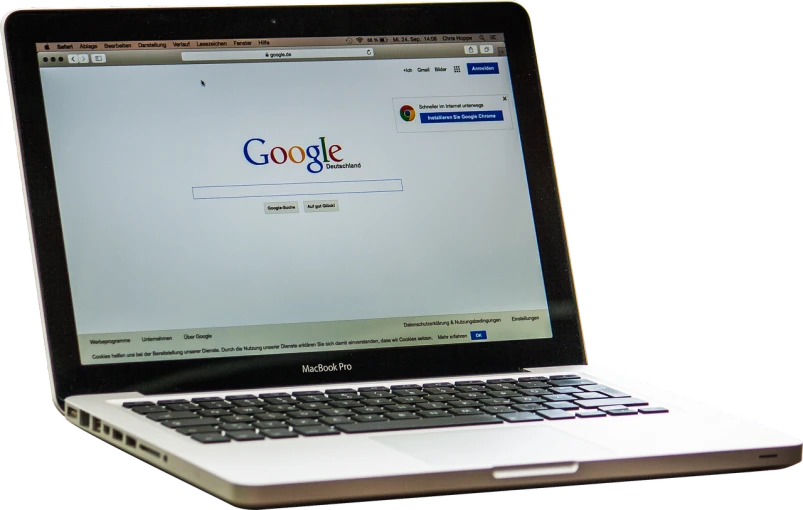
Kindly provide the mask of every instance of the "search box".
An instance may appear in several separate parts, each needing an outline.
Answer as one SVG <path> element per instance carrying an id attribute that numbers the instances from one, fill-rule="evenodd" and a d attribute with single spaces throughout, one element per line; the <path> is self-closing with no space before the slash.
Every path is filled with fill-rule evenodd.
<path id="1" fill-rule="evenodd" d="M 311 49 L 307 48 L 301 49 L 290 48 L 278 49 L 250 50 L 218 50 L 184 51 L 180 54 L 183 62 L 191 62 L 246 60 L 278 60 L 301 59 L 325 59 L 348 58 L 369 58 L 374 56 L 374 48 L 356 47 L 354 48 L 323 48 Z"/>
<path id="2" fill-rule="evenodd" d="M 335 181 L 321 182 L 261 184 L 214 186 L 198 186 L 192 188 L 193 198 L 197 200 L 202 199 L 221 199 L 315 195 L 357 194 L 395 192 L 403 191 L 402 179 L 383 179 L 381 180 Z"/>

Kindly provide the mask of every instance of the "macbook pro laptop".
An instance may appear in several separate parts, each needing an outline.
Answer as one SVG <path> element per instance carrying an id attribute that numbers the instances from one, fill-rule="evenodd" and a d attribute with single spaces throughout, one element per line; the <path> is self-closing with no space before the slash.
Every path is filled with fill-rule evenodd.
<path id="1" fill-rule="evenodd" d="M 432 5 L 15 12 L 4 21 L 6 50 L 48 350 L 54 402 L 69 422 L 106 442 L 234 505 L 259 507 L 582 483 L 786 467 L 801 461 L 800 441 L 586 364 L 529 20 L 515 3 Z"/>

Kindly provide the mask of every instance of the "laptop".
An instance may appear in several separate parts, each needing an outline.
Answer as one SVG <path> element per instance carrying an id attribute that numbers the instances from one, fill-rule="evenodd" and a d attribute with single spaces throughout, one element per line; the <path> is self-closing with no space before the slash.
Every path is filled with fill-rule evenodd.
<path id="1" fill-rule="evenodd" d="M 800 462 L 801 442 L 586 364 L 557 193 L 529 21 L 521 8 L 511 4 L 465 5 L 31 12 L 11 14 L 4 31 L 47 340 L 54 401 L 69 422 L 102 440 L 232 504 L 257 507 L 516 488 L 785 467 Z M 94 140 L 90 151 L 76 141 L 89 132 Z"/>

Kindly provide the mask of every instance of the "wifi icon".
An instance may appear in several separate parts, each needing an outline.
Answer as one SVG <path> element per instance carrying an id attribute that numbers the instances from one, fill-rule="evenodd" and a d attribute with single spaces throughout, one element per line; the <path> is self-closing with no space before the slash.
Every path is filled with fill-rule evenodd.
<path id="1" fill-rule="evenodd" d="M 356 40 L 359 44 L 360 43 L 363 41 L 363 37 L 357 37 Z"/>

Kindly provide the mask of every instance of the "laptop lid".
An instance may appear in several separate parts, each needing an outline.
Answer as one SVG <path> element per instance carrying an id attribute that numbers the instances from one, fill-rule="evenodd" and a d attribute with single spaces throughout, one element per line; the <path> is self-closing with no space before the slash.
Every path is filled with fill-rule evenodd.
<path id="1" fill-rule="evenodd" d="M 59 401 L 72 394 L 134 390 L 149 393 L 503 371 L 585 362 L 528 17 L 514 4 L 441 5 L 18 12 L 6 20 L 7 48 L 54 387 Z"/>

